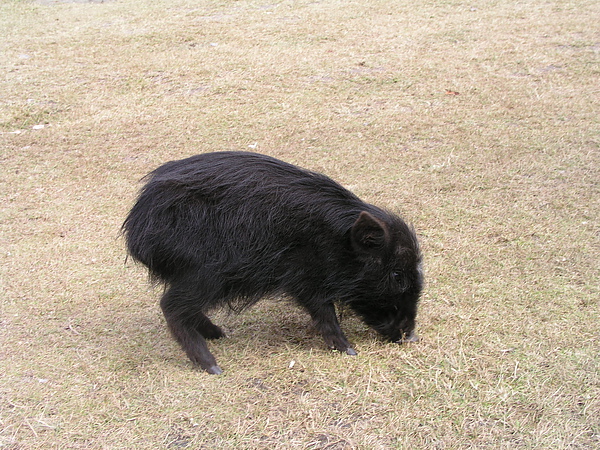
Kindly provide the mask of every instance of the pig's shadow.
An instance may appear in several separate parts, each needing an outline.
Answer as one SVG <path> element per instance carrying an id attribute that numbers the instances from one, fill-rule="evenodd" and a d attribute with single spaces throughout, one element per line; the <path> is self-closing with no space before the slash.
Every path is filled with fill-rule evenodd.
<path id="1" fill-rule="evenodd" d="M 219 310 L 210 314 L 211 320 L 225 331 L 227 338 L 209 342 L 209 348 L 217 350 L 227 348 L 250 346 L 255 353 L 266 355 L 286 346 L 292 346 L 310 350 L 310 349 L 328 351 L 322 337 L 313 325 L 309 314 L 297 305 L 284 300 L 263 300 L 258 304 L 238 314 L 227 310 Z M 376 338 L 376 333 L 369 329 L 359 318 L 346 308 L 340 311 L 338 307 L 338 318 L 344 332 L 350 341 L 357 345 L 364 341 Z"/>

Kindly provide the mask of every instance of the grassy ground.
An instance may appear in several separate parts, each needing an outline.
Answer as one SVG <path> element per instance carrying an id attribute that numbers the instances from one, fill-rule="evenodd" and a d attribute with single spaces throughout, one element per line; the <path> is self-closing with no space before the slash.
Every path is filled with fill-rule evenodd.
<path id="1" fill-rule="evenodd" d="M 600 5 L 596 0 L 460 1 L 320 1 L 200 0 L 75 2 L 4 0 L 0 5 L 0 444 L 1 449 L 301 448 L 306 449 L 471 448 L 597 448 L 600 444 L 600 168 L 599 145 Z M 302 311 L 269 299 L 242 315 L 216 314 L 231 337 L 210 345 L 226 374 L 216 377 L 194 370 L 168 334 L 157 303 L 160 291 L 149 288 L 143 269 L 126 262 L 119 228 L 137 193 L 139 178 L 162 162 L 207 151 L 251 148 L 328 174 L 370 202 L 400 211 L 419 230 L 428 278 L 418 321 L 422 343 L 402 347 L 383 343 L 352 316 L 341 324 L 360 352 L 356 358 L 328 352 Z"/>

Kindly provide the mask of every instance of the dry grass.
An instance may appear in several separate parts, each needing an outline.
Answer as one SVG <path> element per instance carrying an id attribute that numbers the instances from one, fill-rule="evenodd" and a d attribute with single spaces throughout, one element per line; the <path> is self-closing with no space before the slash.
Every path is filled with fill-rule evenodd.
<path id="1" fill-rule="evenodd" d="M 458 2 L 320 1 L 81 1 L 0 2 L 0 187 L 0 449 L 228 448 L 380 449 L 403 448 L 592 448 L 600 446 L 600 279 L 599 36 L 600 6 L 597 1 Z M 155 298 L 141 269 L 126 263 L 119 228 L 144 174 L 164 161 L 211 150 L 246 149 L 251 145 L 260 151 L 327 173 L 373 203 L 398 209 L 419 229 L 426 258 L 428 284 L 420 315 L 421 344 L 401 347 L 384 343 L 351 316 L 342 323 L 361 354 L 353 359 L 328 352 L 302 312 L 269 299 L 242 316 L 217 315 L 231 337 L 210 345 L 226 373 L 218 378 L 193 370 L 167 333 Z"/>

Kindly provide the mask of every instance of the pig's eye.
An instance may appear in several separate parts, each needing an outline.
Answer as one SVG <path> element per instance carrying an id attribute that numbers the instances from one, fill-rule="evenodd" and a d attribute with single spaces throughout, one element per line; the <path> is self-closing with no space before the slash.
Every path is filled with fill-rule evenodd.
<path id="1" fill-rule="evenodd" d="M 392 272 L 392 276 L 394 281 L 399 289 L 403 291 L 405 291 L 408 287 L 407 279 L 404 277 L 402 272 Z"/>

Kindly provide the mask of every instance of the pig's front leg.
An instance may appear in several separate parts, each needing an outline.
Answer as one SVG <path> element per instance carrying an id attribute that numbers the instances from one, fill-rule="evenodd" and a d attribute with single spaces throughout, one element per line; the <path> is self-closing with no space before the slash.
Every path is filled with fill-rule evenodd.
<path id="1" fill-rule="evenodd" d="M 309 312 L 317 329 L 322 335 L 326 344 L 329 348 L 344 352 L 349 355 L 356 355 L 357 353 L 352 347 L 351 343 L 347 339 L 340 327 L 336 314 L 335 308 L 333 303 L 328 302 L 317 305 L 312 304 L 309 306 L 305 305 Z"/>

